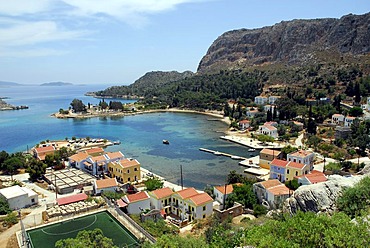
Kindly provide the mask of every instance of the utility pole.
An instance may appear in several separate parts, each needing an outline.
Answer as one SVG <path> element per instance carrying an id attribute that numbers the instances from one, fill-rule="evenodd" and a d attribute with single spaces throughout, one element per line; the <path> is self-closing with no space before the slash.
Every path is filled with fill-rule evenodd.
<path id="1" fill-rule="evenodd" d="M 182 166 L 180 163 L 180 167 L 181 181 L 181 187 L 183 190 L 183 175 L 182 170 Z"/>

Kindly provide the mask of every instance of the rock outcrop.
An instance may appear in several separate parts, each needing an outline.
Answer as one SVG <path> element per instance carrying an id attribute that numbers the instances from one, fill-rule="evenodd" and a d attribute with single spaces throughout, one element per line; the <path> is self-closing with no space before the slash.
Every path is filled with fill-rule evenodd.
<path id="1" fill-rule="evenodd" d="M 292 214 L 296 213 L 297 211 L 301 211 L 305 212 L 309 211 L 318 213 L 319 212 L 325 212 L 330 213 L 336 210 L 336 202 L 338 197 L 342 194 L 343 190 L 349 187 L 352 187 L 364 177 L 362 176 L 344 177 L 337 175 L 329 176 L 328 181 L 316 184 L 303 186 L 299 187 L 293 194 L 292 196 L 285 201 L 283 207 L 283 211 Z"/>
<path id="2" fill-rule="evenodd" d="M 349 14 L 339 19 L 329 18 L 324 19 L 304 20 L 283 21 L 272 26 L 255 29 L 243 29 L 230 31 L 223 34 L 214 41 L 201 61 L 198 67 L 198 73 L 207 72 L 215 69 L 256 65 L 269 63 L 282 62 L 288 64 L 303 64 L 315 61 L 317 53 L 321 51 L 328 51 L 341 55 L 345 54 L 358 55 L 368 54 L 370 50 L 370 13 L 362 15 L 355 15 Z"/>

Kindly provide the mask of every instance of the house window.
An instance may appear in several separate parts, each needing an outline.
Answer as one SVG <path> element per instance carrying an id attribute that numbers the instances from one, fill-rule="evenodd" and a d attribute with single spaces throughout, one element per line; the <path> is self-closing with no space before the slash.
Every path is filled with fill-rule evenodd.
<path id="1" fill-rule="evenodd" d="M 203 214 L 203 219 L 206 218 L 206 214 Z"/>
<path id="2" fill-rule="evenodd" d="M 134 171 L 137 171 L 137 168 L 134 168 Z"/>
<path id="3" fill-rule="evenodd" d="M 203 211 L 206 211 L 206 206 L 203 206 Z"/>
<path id="4" fill-rule="evenodd" d="M 130 170 L 127 170 L 127 173 L 130 173 Z"/>
<path id="5" fill-rule="evenodd" d="M 31 199 L 31 202 L 34 203 L 35 201 L 35 199 Z"/>
<path id="6" fill-rule="evenodd" d="M 289 174 L 289 169 L 287 169 L 287 174 Z"/>
<path id="7" fill-rule="evenodd" d="M 128 181 L 130 181 L 130 177 L 129 176 Z"/>
<path id="8" fill-rule="evenodd" d="M 297 170 L 295 174 L 296 174 L 297 177 L 298 175 L 298 171 Z"/>

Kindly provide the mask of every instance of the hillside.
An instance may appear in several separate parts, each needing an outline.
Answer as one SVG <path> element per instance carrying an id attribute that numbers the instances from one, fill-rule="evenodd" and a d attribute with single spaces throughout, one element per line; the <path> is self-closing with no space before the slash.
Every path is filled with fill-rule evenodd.
<path id="1" fill-rule="evenodd" d="M 253 66 L 264 66 L 269 64 L 280 63 L 288 65 L 300 65 L 302 66 L 327 61 L 336 62 L 337 56 L 350 56 L 359 57 L 370 54 L 370 32 L 368 24 L 370 23 L 370 13 L 362 15 L 346 15 L 339 19 L 323 19 L 283 21 L 275 25 L 256 29 L 243 29 L 230 31 L 223 34 L 215 40 L 208 50 L 206 54 L 199 63 L 198 72 L 203 73 L 218 71 L 219 69 L 242 68 Z"/>
<path id="2" fill-rule="evenodd" d="M 0 81 L 0 87 L 4 87 L 7 86 L 5 87 L 12 86 L 19 86 L 20 84 L 12 82 Z"/>
<path id="3" fill-rule="evenodd" d="M 232 99 L 245 103 L 253 101 L 255 96 L 259 94 L 266 94 L 285 95 L 294 100 L 299 104 L 304 104 L 306 98 L 336 97 L 340 94 L 350 97 L 354 96 L 354 84 L 359 83 L 362 96 L 370 96 L 370 30 L 368 26 L 370 22 L 370 13 L 362 15 L 346 15 L 339 19 L 325 19 L 284 21 L 272 26 L 252 30 L 244 29 L 226 32 L 216 39 L 200 62 L 196 75 L 190 72 L 179 73 L 175 72 L 149 72 L 129 86 L 115 86 L 96 93 L 96 96 L 130 97 L 143 98 L 142 102 L 147 106 L 156 107 L 175 107 L 220 109 L 227 100 Z"/>
<path id="4" fill-rule="evenodd" d="M 95 92 L 95 95 L 99 97 L 109 96 L 112 97 L 133 98 L 143 96 L 155 91 L 165 85 L 169 83 L 190 77 L 194 75 L 194 73 L 190 71 L 186 71 L 182 73 L 175 71 L 166 72 L 160 71 L 152 71 L 154 72 L 149 72 L 135 81 L 134 83 L 128 86 L 113 86 L 106 89 L 102 91 Z"/>

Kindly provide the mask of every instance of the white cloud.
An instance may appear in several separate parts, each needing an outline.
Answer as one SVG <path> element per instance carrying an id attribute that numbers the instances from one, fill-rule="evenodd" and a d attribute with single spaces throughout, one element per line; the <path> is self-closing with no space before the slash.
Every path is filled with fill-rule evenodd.
<path id="1" fill-rule="evenodd" d="M 186 3 L 195 2 L 202 2 L 206 0 L 111 0 L 107 1 L 99 0 L 60 0 L 73 7 L 73 13 L 77 15 L 88 16 L 104 15 L 112 17 L 120 20 L 135 26 L 140 26 L 147 21 L 147 15 L 153 14 L 170 10 L 175 8 L 177 5 Z"/>
<path id="2" fill-rule="evenodd" d="M 3 14 L 11 16 L 17 16 L 25 14 L 30 14 L 37 13 L 49 10 L 52 5 L 53 1 L 49 0 L 0 0 L 0 14 Z"/>
<path id="3" fill-rule="evenodd" d="M 1 50 L 0 48 L 0 57 L 9 57 L 16 58 L 35 57 L 56 56 L 58 56 L 63 55 L 68 53 L 67 51 L 55 50 L 56 49 L 38 48 L 31 48 L 29 49 L 9 49 Z"/>
<path id="4" fill-rule="evenodd" d="M 65 31 L 60 29 L 55 22 L 49 21 L 39 21 L 37 22 L 19 22 L 8 27 L 0 28 L 0 46 L 10 46 L 33 45 L 39 43 L 43 43 L 53 41 L 68 40 L 77 39 L 84 36 L 89 33 L 85 31 Z"/>

